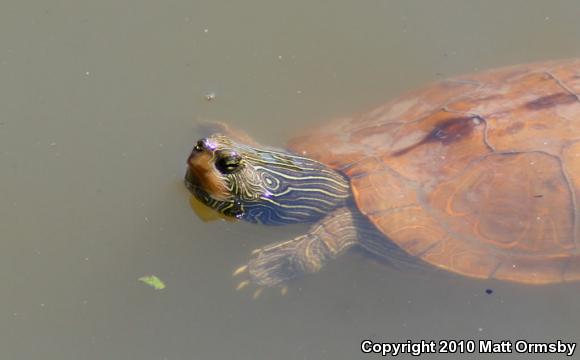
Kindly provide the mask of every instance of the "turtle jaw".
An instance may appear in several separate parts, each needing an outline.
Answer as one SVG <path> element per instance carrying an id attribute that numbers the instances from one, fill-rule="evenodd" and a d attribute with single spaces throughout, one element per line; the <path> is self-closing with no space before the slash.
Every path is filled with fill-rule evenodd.
<path id="1" fill-rule="evenodd" d="M 194 174 L 194 172 L 189 168 L 188 168 L 184 177 L 184 184 L 191 194 L 194 195 L 201 189 L 198 179 Z"/>
<path id="2" fill-rule="evenodd" d="M 225 179 L 219 173 L 213 164 L 213 154 L 207 151 L 197 152 L 193 151 L 188 160 L 188 167 L 184 179 L 186 187 L 195 194 L 195 189 L 200 188 L 213 198 L 217 200 L 224 201 L 231 197 L 225 183 Z"/>
<path id="3" fill-rule="evenodd" d="M 230 195 L 227 191 L 225 196 L 219 192 L 217 196 L 213 193 L 210 193 L 210 190 L 203 180 L 208 178 L 208 176 L 205 172 L 200 174 L 199 169 L 188 167 L 184 179 L 184 184 L 194 198 L 196 198 L 198 202 L 200 202 L 217 213 L 222 215 L 228 218 L 241 219 L 243 211 L 233 195 Z"/>

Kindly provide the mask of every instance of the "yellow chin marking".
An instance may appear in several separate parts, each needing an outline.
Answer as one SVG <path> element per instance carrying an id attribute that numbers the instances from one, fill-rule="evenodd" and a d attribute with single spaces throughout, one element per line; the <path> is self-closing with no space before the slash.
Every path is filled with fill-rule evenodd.
<path id="1" fill-rule="evenodd" d="M 220 219 L 232 222 L 237 220 L 235 218 L 229 217 L 220 213 L 209 207 L 200 201 L 194 196 L 190 196 L 189 202 L 191 208 L 200 219 L 205 222 L 212 222 Z"/>

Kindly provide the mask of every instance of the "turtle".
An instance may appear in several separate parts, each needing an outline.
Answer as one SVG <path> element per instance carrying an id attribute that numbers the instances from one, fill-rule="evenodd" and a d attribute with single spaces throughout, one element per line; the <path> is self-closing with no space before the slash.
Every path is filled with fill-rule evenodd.
<path id="1" fill-rule="evenodd" d="M 327 262 L 355 247 L 386 261 L 401 258 L 472 278 L 501 280 L 529 284 L 544 284 L 578 281 L 580 275 L 580 58 L 508 66 L 433 82 L 361 114 L 335 118 L 306 130 L 289 140 L 285 148 L 261 146 L 243 132 L 222 125 L 222 130 L 197 140 L 187 161 L 186 186 L 197 200 L 225 217 L 267 225 L 312 224 L 307 232 L 293 239 L 280 239 L 253 252 L 248 262 L 234 273 L 245 273 L 249 282 L 261 287 L 284 286 L 289 280 L 318 272 Z"/>

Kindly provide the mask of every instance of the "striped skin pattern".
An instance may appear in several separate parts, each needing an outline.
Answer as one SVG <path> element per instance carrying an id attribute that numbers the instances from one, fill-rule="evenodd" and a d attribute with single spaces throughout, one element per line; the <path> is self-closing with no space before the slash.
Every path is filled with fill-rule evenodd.
<path id="1" fill-rule="evenodd" d="M 188 160 L 188 169 L 185 179 L 186 185 L 196 198 L 218 212 L 247 221 L 269 225 L 280 225 L 294 223 L 314 223 L 306 234 L 293 239 L 270 244 L 257 251 L 249 263 L 243 267 L 253 283 L 259 286 L 272 287 L 294 278 L 319 271 L 326 262 L 337 257 L 353 246 L 360 245 L 372 254 L 391 262 L 408 262 L 407 256 L 394 244 L 385 240 L 384 236 L 356 209 L 348 181 L 339 173 L 316 161 L 271 148 L 260 149 L 237 142 L 226 136 L 217 134 L 200 140 Z M 224 171 L 224 163 L 234 165 L 228 171 Z"/>
<path id="2" fill-rule="evenodd" d="M 294 239 L 271 244 L 260 249 L 248 266 L 248 272 L 254 283 L 260 286 L 273 286 L 297 277 L 318 272 L 328 260 L 334 259 L 359 242 L 359 236 L 371 237 L 377 240 L 383 237 L 368 221 L 363 215 L 346 207 L 342 207 L 333 211 L 321 222 L 314 224 L 307 233 Z"/>
<path id="3" fill-rule="evenodd" d="M 274 149 L 257 149 L 247 145 L 238 143 L 223 135 L 216 134 L 200 140 L 188 160 L 189 168 L 186 177 L 186 185 L 198 199 L 218 212 L 250 222 L 272 225 L 314 222 L 324 217 L 333 210 L 343 206 L 351 195 L 348 181 L 337 172 L 316 161 Z M 229 161 L 228 156 L 240 159 L 235 171 L 220 172 L 220 162 Z"/>
<path id="4" fill-rule="evenodd" d="M 417 262 L 394 243 L 385 239 L 384 235 L 373 226 L 368 219 L 355 208 L 353 203 L 349 206 L 339 208 L 329 213 L 325 218 L 311 226 L 307 233 L 296 238 L 267 245 L 256 252 L 247 266 L 248 275 L 256 285 L 270 287 L 304 275 L 318 272 L 326 262 L 335 259 L 353 247 L 360 246 L 370 254 L 394 267 L 407 269 L 424 270 L 425 265 Z"/>

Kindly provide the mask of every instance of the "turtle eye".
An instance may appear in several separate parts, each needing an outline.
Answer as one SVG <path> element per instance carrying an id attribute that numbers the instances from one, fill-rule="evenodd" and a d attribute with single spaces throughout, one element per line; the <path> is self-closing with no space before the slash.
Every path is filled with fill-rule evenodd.
<path id="1" fill-rule="evenodd" d="M 223 174 L 230 174 L 235 172 L 239 167 L 242 161 L 242 159 L 240 155 L 234 152 L 222 152 L 218 154 L 217 159 L 215 163 L 216 168 Z"/>

